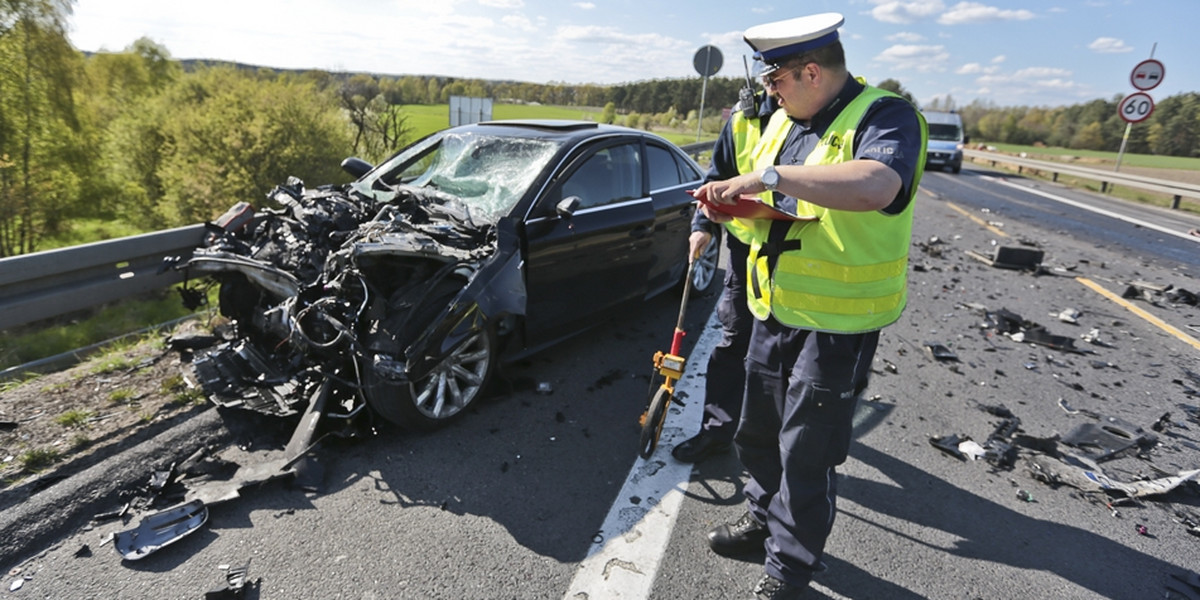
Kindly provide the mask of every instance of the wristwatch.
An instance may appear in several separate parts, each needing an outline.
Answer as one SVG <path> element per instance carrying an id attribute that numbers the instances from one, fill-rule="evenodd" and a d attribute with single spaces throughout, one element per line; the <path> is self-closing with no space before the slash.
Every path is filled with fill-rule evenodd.
<path id="1" fill-rule="evenodd" d="M 779 183 L 780 177 L 775 167 L 773 165 L 765 168 L 760 175 L 760 181 L 763 185 L 766 191 L 775 191 Z"/>

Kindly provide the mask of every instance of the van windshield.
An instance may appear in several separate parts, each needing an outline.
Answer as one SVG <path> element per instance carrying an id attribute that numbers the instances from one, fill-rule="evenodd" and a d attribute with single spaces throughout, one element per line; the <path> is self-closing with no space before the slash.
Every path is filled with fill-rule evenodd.
<path id="1" fill-rule="evenodd" d="M 931 123 L 928 126 L 929 139 L 939 141 L 957 141 L 961 139 L 960 129 L 957 125 L 949 124 L 935 124 Z"/>

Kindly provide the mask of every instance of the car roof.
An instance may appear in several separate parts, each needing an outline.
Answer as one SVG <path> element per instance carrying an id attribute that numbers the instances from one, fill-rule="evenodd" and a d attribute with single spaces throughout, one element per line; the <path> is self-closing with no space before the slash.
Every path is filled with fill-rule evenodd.
<path id="1" fill-rule="evenodd" d="M 460 126 L 450 129 L 460 131 L 472 131 L 485 134 L 576 142 L 583 139 L 619 134 L 661 139 L 661 137 L 641 130 L 626 127 L 579 120 L 537 119 L 513 119 L 478 122 L 474 124 Z"/>
<path id="2" fill-rule="evenodd" d="M 961 124 L 962 120 L 960 115 L 952 112 L 936 111 L 922 111 L 927 123 L 940 124 Z"/>

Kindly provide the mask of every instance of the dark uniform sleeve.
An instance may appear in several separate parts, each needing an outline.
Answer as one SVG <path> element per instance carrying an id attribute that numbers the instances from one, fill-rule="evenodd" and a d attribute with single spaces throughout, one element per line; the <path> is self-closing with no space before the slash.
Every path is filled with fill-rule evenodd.
<path id="1" fill-rule="evenodd" d="M 731 127 L 730 120 L 723 127 L 713 147 L 710 166 L 706 174 L 705 181 L 716 181 L 728 179 L 738 175 L 736 159 L 736 151 Z M 693 215 L 691 226 L 691 232 L 704 231 L 714 235 L 719 226 L 708 219 L 701 210 L 696 210 Z"/>
<path id="2" fill-rule="evenodd" d="M 907 206 L 911 197 L 911 187 L 918 166 L 925 158 L 921 148 L 921 133 L 919 119 L 912 104 L 900 98 L 884 98 L 874 104 L 863 118 L 864 126 L 860 127 L 855 146 L 855 158 L 876 160 L 889 166 L 899 174 L 902 180 L 902 186 L 894 201 L 882 211 L 889 214 L 901 213 Z"/>

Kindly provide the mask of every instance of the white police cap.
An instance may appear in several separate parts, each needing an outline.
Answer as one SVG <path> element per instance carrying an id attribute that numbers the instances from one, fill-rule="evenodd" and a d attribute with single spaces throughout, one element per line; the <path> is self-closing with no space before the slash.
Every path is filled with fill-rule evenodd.
<path id="1" fill-rule="evenodd" d="M 839 39 L 837 30 L 844 24 L 843 14 L 830 12 L 795 18 L 754 26 L 744 32 L 744 39 L 755 51 L 754 58 L 763 63 L 764 68 L 760 70 L 760 74 L 765 74 L 774 70 L 785 59 L 833 43 Z"/>

